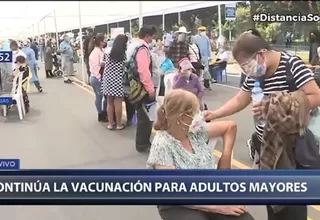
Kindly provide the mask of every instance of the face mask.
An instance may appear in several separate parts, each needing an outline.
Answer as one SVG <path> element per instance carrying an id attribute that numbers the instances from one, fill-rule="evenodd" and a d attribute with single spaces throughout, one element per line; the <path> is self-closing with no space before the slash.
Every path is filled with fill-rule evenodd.
<path id="1" fill-rule="evenodd" d="M 201 37 L 202 36 L 206 36 L 206 32 L 200 32 Z"/>
<path id="2" fill-rule="evenodd" d="M 263 64 L 259 64 L 257 60 L 258 58 L 254 59 L 253 59 L 246 64 L 242 66 L 243 69 L 245 73 L 249 75 L 249 76 L 253 78 L 257 78 L 265 75 L 266 71 L 266 67 L 265 63 Z"/>
<path id="3" fill-rule="evenodd" d="M 177 41 L 180 42 L 182 42 L 186 40 L 186 35 L 184 34 L 179 34 L 178 37 Z"/>
<path id="4" fill-rule="evenodd" d="M 204 121 L 202 113 L 199 110 L 198 113 L 192 117 L 188 115 L 186 115 L 193 119 L 190 125 L 189 125 L 185 123 L 184 124 L 184 125 L 189 127 L 189 132 L 194 133 L 199 132 L 197 131 L 201 130 L 202 126 Z"/>
<path id="5" fill-rule="evenodd" d="M 24 70 L 25 72 L 25 67 L 21 66 L 19 67 L 19 71 L 23 72 Z"/>

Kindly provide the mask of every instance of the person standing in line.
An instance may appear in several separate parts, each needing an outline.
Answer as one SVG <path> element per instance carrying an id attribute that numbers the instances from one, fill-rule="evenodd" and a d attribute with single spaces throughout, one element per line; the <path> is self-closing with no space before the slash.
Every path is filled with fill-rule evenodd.
<path id="1" fill-rule="evenodd" d="M 197 44 L 199 48 L 202 60 L 202 62 L 204 66 L 203 76 L 204 80 L 204 85 L 206 89 L 211 90 L 210 86 L 210 82 L 211 78 L 209 70 L 209 65 L 211 61 L 212 57 L 212 53 L 211 44 L 209 39 L 206 34 L 206 27 L 203 26 L 198 29 L 199 33 L 195 38 L 195 44 Z"/>
<path id="2" fill-rule="evenodd" d="M 120 34 L 115 38 L 114 45 L 111 50 L 110 54 L 105 54 L 105 66 L 102 80 L 102 84 L 101 88 L 103 95 L 107 96 L 107 110 L 109 123 L 107 128 L 110 130 L 121 130 L 125 128 L 121 121 L 122 117 L 122 103 L 124 95 L 124 87 L 123 83 L 124 67 L 126 60 L 126 53 L 128 37 L 126 35 Z"/>
<path id="3" fill-rule="evenodd" d="M 32 77 L 32 81 L 36 87 L 39 92 L 41 92 L 43 91 L 42 87 L 38 78 L 37 71 L 39 69 L 37 60 L 36 59 L 35 55 L 34 50 L 31 49 L 30 45 L 30 41 L 27 41 L 22 49 L 23 52 L 25 53 L 28 64 L 31 70 Z"/>
<path id="4" fill-rule="evenodd" d="M 189 58 L 189 45 L 187 41 L 187 36 L 189 33 L 185 27 L 180 27 L 178 31 L 174 33 L 177 35 L 177 38 L 173 40 L 170 47 L 169 48 L 169 57 L 172 61 L 175 67 L 178 68 L 179 66 L 179 61 L 184 58 L 187 57 Z"/>
<path id="5" fill-rule="evenodd" d="M 50 78 L 54 77 L 54 74 L 52 73 L 53 67 L 53 52 L 52 43 L 49 41 L 48 41 L 45 48 L 44 55 L 45 68 L 46 74 L 46 78 Z"/>
<path id="6" fill-rule="evenodd" d="M 90 78 L 90 74 L 89 57 L 92 50 L 90 52 L 89 49 L 89 45 L 94 35 L 94 30 L 91 28 L 87 28 L 86 33 L 87 35 L 83 43 L 84 63 L 85 61 L 87 71 L 88 79 Z"/>
<path id="7" fill-rule="evenodd" d="M 61 58 L 62 70 L 64 74 L 64 82 L 67 83 L 72 83 L 72 81 L 69 77 L 73 75 L 74 74 L 73 57 L 73 50 L 69 42 L 69 37 L 65 35 L 63 41 L 61 42 L 59 47 L 60 47 L 59 51 L 61 54 Z"/>
<path id="8" fill-rule="evenodd" d="M 44 40 L 45 39 L 40 39 L 39 42 L 39 51 L 40 51 L 39 53 L 41 62 L 43 62 L 45 58 L 45 50 L 46 46 Z"/>
<path id="9" fill-rule="evenodd" d="M 97 36 L 92 38 L 93 43 L 90 44 L 96 45 L 90 54 L 89 59 L 90 74 L 91 73 L 89 80 L 90 84 L 92 87 L 95 94 L 95 103 L 96 109 L 98 113 L 98 121 L 101 122 L 108 122 L 107 118 L 106 107 L 107 106 L 106 99 L 104 99 L 102 92 L 101 86 L 102 76 L 100 71 L 104 54 L 103 50 L 104 42 L 104 37 L 103 35 L 99 35 Z"/>
<path id="10" fill-rule="evenodd" d="M 140 80 L 148 94 L 144 98 L 141 103 L 136 106 L 137 112 L 137 120 L 136 141 L 135 139 L 137 152 L 149 152 L 151 144 L 150 142 L 150 138 L 152 131 L 152 122 L 149 118 L 144 109 L 144 104 L 150 103 L 155 101 L 156 92 L 154 83 L 153 83 L 151 71 L 152 71 L 152 66 L 151 53 L 149 48 L 152 41 L 156 36 L 156 27 L 152 26 L 143 26 L 139 32 L 139 39 L 129 45 L 127 52 L 127 60 L 131 60 L 131 57 L 136 54 L 135 60 L 136 62 L 136 66 L 139 77 Z"/>
<path id="11" fill-rule="evenodd" d="M 35 38 L 33 41 L 32 38 L 29 38 L 30 44 L 30 48 L 34 51 L 35 55 L 35 59 L 38 60 L 39 54 L 39 49 Z"/>

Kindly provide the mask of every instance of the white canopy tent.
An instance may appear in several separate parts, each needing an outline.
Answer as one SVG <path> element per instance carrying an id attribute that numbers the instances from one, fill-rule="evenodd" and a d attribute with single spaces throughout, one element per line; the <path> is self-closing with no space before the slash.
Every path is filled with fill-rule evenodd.
<path id="1" fill-rule="evenodd" d="M 26 30 L 26 27 L 30 27 L 30 25 L 37 24 L 41 18 L 48 14 L 54 8 L 58 6 L 62 2 L 31 2 L 27 1 L 23 2 L 16 2 L 0 2 L 1 11 L 0 18 L 1 25 L 0 28 L 0 39 L 17 38 L 21 37 L 21 32 Z"/>
<path id="2" fill-rule="evenodd" d="M 221 32 L 221 17 L 220 6 L 227 3 L 224 1 L 173 1 L 169 2 L 153 1 L 148 2 L 146 1 L 110 1 L 106 2 L 86 1 L 75 1 L 71 2 L 65 1 L 63 2 L 34 2 L 22 3 L 20 2 L 0 3 L 3 8 L 9 8 L 8 12 L 4 13 L 0 17 L 8 23 L 0 28 L 0 38 L 3 32 L 7 33 L 2 37 L 15 37 L 20 36 L 20 38 L 32 37 L 50 33 L 66 32 L 75 29 L 79 29 L 79 35 L 82 36 L 82 28 L 86 27 L 113 23 L 135 19 L 139 18 L 139 25 L 141 26 L 143 22 L 143 17 L 151 16 L 162 15 L 163 26 L 165 23 L 165 14 L 178 13 L 180 22 L 180 12 L 215 6 L 219 6 L 219 28 Z M 82 59 L 83 84 L 85 82 L 84 63 Z M 19 14 L 14 10 L 18 8 L 22 8 Z M 82 38 L 80 38 L 80 44 L 82 48 Z M 230 3 L 235 3 L 240 1 L 227 2 Z M 20 17 L 13 17 L 15 15 Z"/>
<path id="3" fill-rule="evenodd" d="M 86 27 L 125 21 L 142 17 L 184 12 L 185 11 L 221 5 L 221 4 L 225 4 L 225 1 L 173 1 L 169 2 L 153 1 L 144 1 L 141 8 L 142 14 L 139 14 L 140 1 L 132 1 L 128 2 L 123 1 L 96 2 L 92 1 L 88 2 L 84 1 L 79 2 L 75 1 L 73 2 L 66 2 L 60 3 L 60 6 L 55 9 L 56 18 L 54 15 L 54 11 L 41 20 L 41 24 L 39 26 L 39 34 L 68 31 L 79 28 L 79 15 L 78 4 L 81 4 L 81 19 L 82 27 Z M 56 21 L 57 31 L 55 27 L 55 17 Z"/>
<path id="4" fill-rule="evenodd" d="M 75 2 L 64 2 L 51 13 L 43 18 L 38 24 L 36 35 L 55 32 L 58 38 L 58 32 L 70 31 L 70 30 L 79 28 L 79 35 L 82 36 L 82 28 L 86 27 L 119 22 L 139 18 L 139 26 L 142 26 L 143 21 L 142 17 L 162 15 L 163 27 L 165 23 L 165 14 L 179 13 L 178 19 L 180 22 L 180 12 L 215 6 L 219 6 L 219 29 L 221 33 L 221 18 L 220 5 L 225 4 L 225 1 L 186 1 L 182 2 L 178 1 L 166 2 L 155 1 L 149 2 L 136 1 L 124 2 L 117 1 L 113 2 L 96 2 L 92 1 L 88 2 L 81 2 L 79 1 Z M 83 85 L 85 85 L 86 77 L 83 59 L 82 56 L 82 65 Z M 82 44 L 82 38 L 80 38 L 81 51 L 83 51 Z M 241 2 L 239 1 L 234 1 L 232 3 Z M 30 27 L 27 32 L 30 33 Z"/>

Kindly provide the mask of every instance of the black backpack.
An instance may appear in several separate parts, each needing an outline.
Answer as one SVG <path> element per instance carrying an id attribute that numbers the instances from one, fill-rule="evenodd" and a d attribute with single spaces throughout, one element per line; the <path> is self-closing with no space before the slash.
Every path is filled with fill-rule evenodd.
<path id="1" fill-rule="evenodd" d="M 309 169 L 320 169 L 320 154 L 319 143 L 318 141 L 313 134 L 307 127 L 305 131 L 304 135 L 299 138 L 296 143 L 295 150 L 295 155 L 297 163 L 302 166 Z M 290 57 L 286 59 L 286 80 L 289 86 L 289 92 L 293 92 L 299 89 L 296 87 L 295 81 L 292 74 L 289 61 Z M 258 79 L 261 88 L 264 89 L 264 78 L 260 78 L 262 79 Z M 261 149 L 257 149 L 258 153 Z M 299 57 L 298 58 L 301 60 Z"/>

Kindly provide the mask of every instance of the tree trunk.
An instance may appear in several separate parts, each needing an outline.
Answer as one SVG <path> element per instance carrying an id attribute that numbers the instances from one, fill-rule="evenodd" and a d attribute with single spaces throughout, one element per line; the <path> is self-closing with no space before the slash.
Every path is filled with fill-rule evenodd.
<path id="1" fill-rule="evenodd" d="M 255 28 L 255 24 L 252 19 L 253 15 L 256 14 L 257 9 L 257 5 L 255 1 L 250 1 L 250 16 L 249 25 L 251 28 Z"/>

